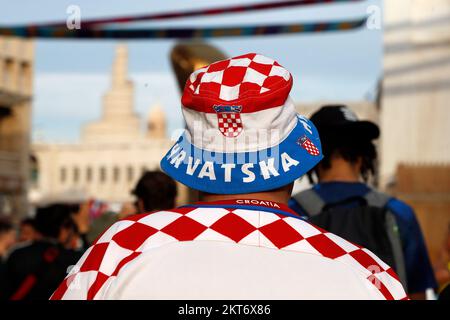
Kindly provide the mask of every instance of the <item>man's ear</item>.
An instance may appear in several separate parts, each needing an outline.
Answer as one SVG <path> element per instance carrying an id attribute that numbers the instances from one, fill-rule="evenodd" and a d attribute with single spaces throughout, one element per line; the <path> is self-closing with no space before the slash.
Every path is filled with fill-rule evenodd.
<path id="1" fill-rule="evenodd" d="M 142 199 L 138 199 L 137 204 L 139 213 L 141 213 L 145 212 L 145 208 L 144 203 Z"/>

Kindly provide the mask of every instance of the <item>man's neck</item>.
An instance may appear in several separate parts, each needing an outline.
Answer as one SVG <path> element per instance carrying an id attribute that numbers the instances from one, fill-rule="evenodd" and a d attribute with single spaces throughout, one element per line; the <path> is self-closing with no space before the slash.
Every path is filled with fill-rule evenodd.
<path id="1" fill-rule="evenodd" d="M 339 158 L 337 159 L 333 159 L 331 163 L 331 168 L 327 169 L 319 169 L 319 180 L 321 183 L 326 182 L 337 182 L 335 181 L 344 182 L 360 182 L 360 173 L 359 166 L 351 163 L 343 159 Z"/>

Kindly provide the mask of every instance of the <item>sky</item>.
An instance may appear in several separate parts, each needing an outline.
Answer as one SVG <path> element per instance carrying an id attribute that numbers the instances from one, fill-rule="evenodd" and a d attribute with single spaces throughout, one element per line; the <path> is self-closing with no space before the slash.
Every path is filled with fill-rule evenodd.
<path id="1" fill-rule="evenodd" d="M 300 34 L 279 36 L 208 39 L 209 43 L 217 47 L 230 57 L 249 52 L 256 52 L 274 58 L 293 74 L 294 84 L 291 94 L 296 102 L 361 100 L 373 98 L 375 86 L 381 74 L 382 52 L 382 30 L 362 28 L 356 31 L 310 34 Z M 74 142 L 78 140 L 82 125 L 99 118 L 101 114 L 101 100 L 110 83 L 110 74 L 116 40 L 37 40 L 35 47 L 34 92 L 32 125 L 34 140 L 53 142 Z M 0 25 L 20 24 L 65 21 L 68 15 L 65 10 L 71 5 L 77 5 L 81 11 L 81 24 L 84 19 L 156 12 L 214 7 L 241 3 L 269 2 L 274 0 L 172 0 L 168 1 L 150 0 L 39 0 L 15 0 L 2 3 L 0 13 Z M 150 108 L 156 103 L 161 104 L 166 112 L 170 133 L 183 125 L 180 109 L 180 96 L 170 64 L 169 54 L 176 40 L 135 40 L 126 42 L 129 48 L 129 72 L 135 86 L 135 110 L 145 119 Z M 253 24 L 307 22 L 359 18 L 366 15 L 367 8 L 372 5 L 382 6 L 381 0 L 367 0 L 355 3 L 319 5 L 222 16 L 189 18 L 176 20 L 134 23 L 128 27 L 174 27 L 248 25 Z"/>

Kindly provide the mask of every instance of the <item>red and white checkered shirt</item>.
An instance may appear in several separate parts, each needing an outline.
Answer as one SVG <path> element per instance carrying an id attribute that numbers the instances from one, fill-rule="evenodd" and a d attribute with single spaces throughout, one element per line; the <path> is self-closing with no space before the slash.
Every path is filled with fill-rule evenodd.
<path id="1" fill-rule="evenodd" d="M 219 202 L 198 204 L 169 210 L 131 216 L 114 224 L 90 247 L 50 299 L 408 299 L 394 271 L 370 251 L 323 230 L 303 220 L 282 204 L 259 200 L 230 200 Z"/>

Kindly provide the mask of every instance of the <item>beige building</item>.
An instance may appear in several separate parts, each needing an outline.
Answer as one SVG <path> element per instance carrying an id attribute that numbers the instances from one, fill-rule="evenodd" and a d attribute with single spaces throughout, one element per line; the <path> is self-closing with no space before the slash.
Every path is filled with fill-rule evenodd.
<path id="1" fill-rule="evenodd" d="M 383 2 L 385 6 L 384 55 L 384 74 L 381 104 L 381 164 L 380 179 L 382 187 L 390 186 L 390 190 L 401 199 L 412 205 L 422 228 L 432 261 L 436 263 L 440 260 L 439 256 L 447 242 L 448 226 L 450 222 L 450 35 L 450 0 L 391 0 Z"/>
<path id="2" fill-rule="evenodd" d="M 450 163 L 450 0 L 395 0 L 393 1 L 384 1 L 385 10 L 384 51 L 384 76 L 382 92 L 381 110 L 382 138 L 380 179 L 383 185 L 388 184 L 393 178 L 399 163 L 418 163 L 437 164 Z"/>
<path id="3" fill-rule="evenodd" d="M 383 66 L 384 72 L 379 105 L 368 103 L 347 103 L 361 118 L 372 120 L 380 125 L 381 133 L 379 144 L 380 167 L 379 176 L 379 185 L 383 190 L 395 180 L 397 168 L 402 164 L 418 164 L 437 165 L 450 163 L 450 4 L 450 0 L 394 0 L 384 2 L 384 49 Z M 299 105 L 298 110 L 308 116 L 323 103 L 314 103 L 307 105 Z"/>
<path id="4" fill-rule="evenodd" d="M 34 46 L 33 41 L 12 37 L 0 37 L 0 215 L 10 215 L 17 219 L 26 215 L 28 210 L 26 197 L 28 188 L 30 155 L 30 129 L 33 68 Z"/>
<path id="5" fill-rule="evenodd" d="M 31 201 L 37 203 L 45 203 L 55 201 L 81 201 L 90 198 L 94 198 L 111 203 L 121 203 L 132 200 L 130 191 L 144 170 L 158 170 L 160 160 L 168 150 L 172 144 L 166 135 L 166 124 L 165 115 L 160 105 L 157 104 L 150 108 L 144 131 L 141 119 L 134 111 L 134 93 L 133 84 L 127 77 L 127 65 L 128 57 L 126 45 L 118 45 L 112 71 L 111 87 L 103 98 L 103 106 L 101 120 L 86 124 L 82 130 L 80 143 L 68 144 L 36 143 L 33 147 L 37 160 L 39 176 L 37 185 L 30 195 Z"/>

